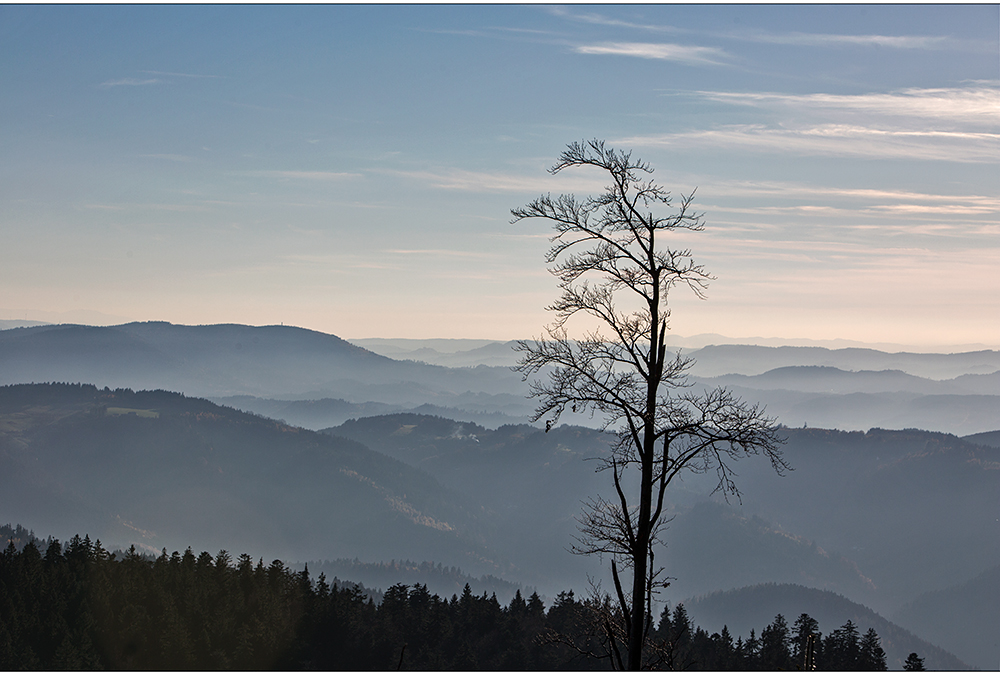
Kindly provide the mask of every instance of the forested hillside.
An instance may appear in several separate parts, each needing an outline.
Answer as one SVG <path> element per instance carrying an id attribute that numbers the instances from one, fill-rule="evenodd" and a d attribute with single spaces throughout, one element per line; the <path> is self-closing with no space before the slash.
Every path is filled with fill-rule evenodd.
<path id="1" fill-rule="evenodd" d="M 1000 564 L 969 580 L 947 587 L 922 594 L 896 611 L 891 618 L 900 625 L 921 635 L 935 635 L 940 646 L 962 656 L 969 663 L 979 669 L 996 669 L 1000 658 Z"/>
<path id="2" fill-rule="evenodd" d="M 196 546 L 255 550 L 266 556 L 301 560 L 359 556 L 371 560 L 405 559 L 436 560 L 481 574 L 506 572 L 504 556 L 490 546 L 497 519 L 450 490 L 443 488 L 428 474 L 349 440 L 322 435 L 177 394 L 160 391 L 103 390 L 87 385 L 19 385 L 0 388 L 0 510 L 8 520 L 30 522 L 53 533 L 87 529 L 110 543 L 133 542 L 149 551 L 187 541 Z"/>
<path id="3" fill-rule="evenodd" d="M 914 590 L 941 587 L 943 580 L 971 578 L 1000 559 L 1000 537 L 994 506 L 1000 498 L 1000 457 L 993 448 L 976 445 L 951 435 L 914 430 L 853 432 L 786 428 L 784 453 L 794 470 L 784 477 L 776 476 L 764 462 L 744 461 L 737 466 L 743 503 L 707 504 L 717 477 L 688 475 L 670 494 L 674 520 L 670 526 L 670 544 L 662 556 L 677 578 L 671 588 L 675 600 L 715 590 L 765 582 L 800 583 L 836 591 L 888 612 L 915 596 Z M 581 498 L 610 490 L 608 482 L 586 458 L 599 456 L 608 437 L 588 428 L 559 426 L 548 433 L 522 424 L 491 429 L 430 416 L 395 414 L 353 420 L 325 432 L 356 440 L 434 474 L 443 484 L 475 498 L 520 524 L 528 539 L 538 527 L 545 534 L 532 540 L 533 554 L 554 564 L 577 532 L 575 519 Z"/>
<path id="4" fill-rule="evenodd" d="M 98 389 L 91 385 L 0 386 L 0 507 L 6 521 L 28 523 L 45 532 L 87 531 L 108 544 L 159 554 L 162 549 L 251 550 L 259 557 L 290 562 L 346 560 L 383 591 L 393 583 L 379 570 L 409 560 L 406 582 L 432 585 L 442 596 L 456 591 L 455 580 L 434 580 L 433 568 L 461 569 L 474 588 L 495 590 L 505 603 L 519 586 L 553 597 L 563 588 L 586 589 L 588 575 L 600 580 L 602 571 L 594 557 L 570 555 L 581 500 L 609 489 L 605 479 L 587 459 L 605 452 L 608 436 L 587 427 L 558 426 L 549 432 L 522 424 L 490 428 L 438 417 L 408 413 L 362 418 L 320 434 L 171 392 Z M 1000 556 L 995 510 L 998 488 L 996 449 L 947 435 L 914 430 L 853 432 L 785 428 L 785 453 L 794 470 L 782 479 L 750 460 L 737 465 L 742 503 L 725 504 L 711 498 L 712 476 L 687 476 L 670 495 L 669 545 L 657 558 L 674 578 L 664 597 L 673 604 L 699 594 L 769 582 L 798 584 L 833 591 L 889 615 L 921 594 L 958 585 L 995 566 Z M 918 633 L 941 645 L 949 635 L 934 622 L 924 622 Z M 951 616 L 975 616 L 966 596 L 957 593 Z M 975 657 L 961 641 L 953 641 L 965 661 Z M 326 575 L 348 578 L 342 563 Z"/>
<path id="5" fill-rule="evenodd" d="M 949 435 L 916 430 L 852 432 L 784 428 L 785 454 L 794 470 L 784 477 L 775 476 L 766 463 L 741 462 L 737 467 L 743 503 L 722 504 L 709 498 L 717 477 L 688 475 L 671 493 L 668 547 L 657 557 L 674 578 L 666 593 L 672 603 L 715 591 L 765 583 L 797 584 L 832 591 L 888 615 L 923 592 L 971 579 L 1000 560 L 1000 532 L 995 515 L 1000 493 L 1000 467 L 996 450 Z M 326 432 L 351 438 L 433 473 L 445 485 L 481 500 L 521 525 L 524 535 L 514 544 L 529 547 L 534 558 L 569 571 L 581 561 L 565 552 L 576 533 L 581 498 L 608 490 L 608 483 L 585 458 L 598 455 L 606 438 L 589 428 L 558 427 L 548 432 L 519 424 L 491 430 L 472 424 L 419 415 L 386 415 L 354 420 Z M 935 642 L 950 632 L 942 624 L 922 623 L 920 636 Z M 976 608 L 965 602 L 960 615 L 974 617 Z M 959 654 L 969 663 L 976 657 L 972 651 Z M 995 644 L 982 647 L 996 653 Z"/>
<path id="6" fill-rule="evenodd" d="M 602 604 L 576 598 L 572 591 L 560 593 L 548 609 L 535 593 L 526 599 L 518 592 L 505 608 L 492 596 L 475 596 L 467 586 L 449 599 L 428 592 L 425 586 L 394 585 L 385 591 L 378 605 L 351 583 L 330 583 L 323 574 L 314 579 L 308 571 L 294 572 L 279 559 L 266 565 L 246 554 L 177 552 L 149 558 L 132 548 L 119 557 L 88 537 L 75 536 L 65 547 L 51 539 L 43 552 L 31 540 L 18 552 L 12 541 L 0 555 L 0 668 L 34 670 L 122 669 L 127 670 L 563 670 L 606 669 L 609 646 L 594 636 L 595 622 L 603 620 Z M 727 629 L 709 635 L 690 619 L 683 606 L 665 610 L 651 636 L 649 665 L 704 670 L 787 670 L 810 660 L 805 651 L 807 633 L 820 631 L 818 624 L 803 613 L 793 630 L 782 617 L 735 640 Z M 885 670 L 885 655 L 875 630 L 862 635 L 849 622 L 819 642 L 810 659 L 821 670 Z"/>

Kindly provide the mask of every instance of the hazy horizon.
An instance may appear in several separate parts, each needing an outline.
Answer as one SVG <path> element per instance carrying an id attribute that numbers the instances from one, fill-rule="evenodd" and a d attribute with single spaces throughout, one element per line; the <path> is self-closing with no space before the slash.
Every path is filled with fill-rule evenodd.
<path id="1" fill-rule="evenodd" d="M 1000 350 L 1000 343 L 919 344 L 888 342 L 871 342 L 841 338 L 829 339 L 816 339 L 800 337 L 762 336 L 730 336 L 717 333 L 701 333 L 693 335 L 681 335 L 670 333 L 667 340 L 669 347 L 697 348 L 709 345 L 730 344 L 766 346 L 813 346 L 831 349 L 854 348 L 865 348 L 888 352 L 897 351 L 911 351 L 917 353 L 934 353 L 988 350 Z M 451 337 L 444 336 L 415 338 L 399 337 L 333 335 L 352 343 L 362 343 L 382 341 L 389 343 L 412 343 L 413 349 L 428 347 L 441 351 L 461 351 L 488 344 L 509 342 L 520 339 L 533 339 L 539 335 L 537 330 L 535 334 L 506 339 Z M 30 319 L 0 319 L 0 330 L 31 325 L 45 325 L 74 324 L 107 327 L 136 322 L 124 317 L 107 317 L 106 321 L 92 320 L 101 313 L 87 311 L 59 313 L 27 311 L 22 314 L 33 316 L 56 316 L 50 320 Z M 256 326 L 283 325 L 311 330 L 317 329 L 289 324 L 244 324 Z M 455 343 L 451 349 L 441 349 L 439 343 Z M 72 320 L 74 316 L 91 317 L 92 321 Z M 190 325 L 213 325 L 209 324 L 185 324 Z"/>

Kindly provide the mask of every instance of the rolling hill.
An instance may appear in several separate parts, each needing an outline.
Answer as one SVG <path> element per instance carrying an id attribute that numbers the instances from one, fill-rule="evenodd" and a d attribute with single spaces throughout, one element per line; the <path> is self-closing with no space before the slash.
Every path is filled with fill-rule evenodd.
<path id="1" fill-rule="evenodd" d="M 492 426 L 525 421 L 534 408 L 525 397 L 527 386 L 508 366 L 517 360 L 509 342 L 424 340 L 416 350 L 406 341 L 373 339 L 356 341 L 387 353 L 385 357 L 329 334 L 288 326 L 253 326 L 233 325 L 181 326 L 158 321 L 115 326 L 43 325 L 0 330 L 0 384 L 58 381 L 91 383 L 112 388 L 163 389 L 204 397 L 313 428 L 328 427 L 345 421 L 347 412 L 329 401 L 341 400 L 358 408 L 358 416 L 382 405 L 380 412 L 417 410 Z M 964 435 L 996 429 L 1000 398 L 1000 352 L 987 350 L 953 354 L 886 353 L 874 349 L 721 345 L 692 350 L 694 381 L 706 386 L 725 384 L 750 401 L 759 401 L 787 425 L 862 430 L 874 427 L 903 429 L 913 427 Z M 597 423 L 581 415 L 567 417 L 564 421 L 589 427 Z M 419 362 L 421 356 L 442 366 Z"/>
<path id="2" fill-rule="evenodd" d="M 975 667 L 986 670 L 996 670 L 1000 661 L 1000 574 L 999 564 L 969 580 L 941 589 L 922 594 L 896 611 L 892 616 L 895 622 L 917 633 L 924 635 L 933 634 L 937 636 L 938 644 L 956 654 Z"/>
<path id="3" fill-rule="evenodd" d="M 455 404 L 486 405 L 499 395 L 502 405 L 521 404 L 523 412 L 530 409 L 523 397 L 525 386 L 510 369 L 485 367 L 451 369 L 408 361 L 396 361 L 351 344 L 335 336 L 290 326 L 251 326 L 227 324 L 188 327 L 159 321 L 104 327 L 72 325 L 45 325 L 0 331 L 0 384 L 43 382 L 84 382 L 113 388 L 164 389 L 199 396 L 248 396 L 286 398 L 340 398 L 356 403 L 371 401 L 412 407 L 427 403 L 446 406 Z"/>
<path id="4" fill-rule="evenodd" d="M 785 455 L 796 470 L 781 478 L 764 462 L 744 461 L 736 465 L 744 503 L 711 504 L 712 476 L 688 475 L 670 491 L 671 521 L 662 558 L 675 578 L 669 595 L 673 600 L 718 589 L 770 581 L 805 584 L 839 592 L 889 612 L 922 591 L 947 585 L 949 579 L 969 577 L 1000 558 L 1000 536 L 983 536 L 984 532 L 997 534 L 993 506 L 1000 494 L 995 453 L 948 435 L 916 431 L 847 432 L 786 429 Z M 574 568 L 582 563 L 564 554 L 577 534 L 576 521 L 583 499 L 610 490 L 609 481 L 586 459 L 603 453 L 608 438 L 590 428 L 558 426 L 548 433 L 525 425 L 511 425 L 492 430 L 468 423 L 412 414 L 394 414 L 353 420 L 324 432 L 353 439 L 431 473 L 445 485 L 503 515 L 521 534 L 504 547 L 522 548 L 542 566 Z"/>
<path id="5" fill-rule="evenodd" d="M 939 380 L 946 380 L 969 374 L 989 374 L 1000 371 L 1000 350 L 984 350 L 956 353 L 938 353 L 888 352 L 864 348 L 829 349 L 822 347 L 800 347 L 790 346 L 772 347 L 748 345 L 718 344 L 695 350 L 684 350 L 697 361 L 693 373 L 699 377 L 713 377 L 736 373 L 747 375 L 758 375 L 774 369 L 790 366 L 816 366 L 831 367 L 847 371 L 874 371 L 897 370 L 914 376 Z"/>
<path id="6" fill-rule="evenodd" d="M 428 474 L 349 440 L 323 435 L 212 404 L 207 401 L 161 391 L 102 390 L 90 385 L 46 385 L 0 386 L 0 509 L 5 521 L 28 523 L 40 530 L 56 533 L 87 532 L 111 545 L 135 543 L 147 550 L 191 546 L 205 550 L 225 549 L 295 560 L 339 558 L 435 560 L 480 574 L 504 575 L 512 565 L 492 545 L 499 522 L 477 505 L 442 487 Z"/>

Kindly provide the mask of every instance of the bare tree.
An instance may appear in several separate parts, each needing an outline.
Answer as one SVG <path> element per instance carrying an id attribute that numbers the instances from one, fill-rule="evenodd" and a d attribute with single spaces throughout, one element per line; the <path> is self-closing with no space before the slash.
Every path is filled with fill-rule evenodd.
<path id="1" fill-rule="evenodd" d="M 664 527 L 664 495 L 672 480 L 685 470 L 717 473 L 719 491 L 739 497 L 731 463 L 742 456 L 764 454 L 779 474 L 788 469 L 780 451 L 775 422 L 756 405 L 747 405 L 724 389 L 694 394 L 686 377 L 692 361 L 680 354 L 668 355 L 663 338 L 668 328 L 668 293 L 682 285 L 702 298 L 712 276 L 684 249 L 671 249 L 665 240 L 677 230 L 702 231 L 703 216 L 692 211 L 693 192 L 674 207 L 671 195 L 651 179 L 651 166 L 597 140 L 569 145 L 550 172 L 554 174 L 571 167 L 592 167 L 608 172 L 611 182 L 600 196 L 577 199 L 574 195 L 543 196 L 512 212 L 514 222 L 527 218 L 544 218 L 556 229 L 546 259 L 560 283 L 561 297 L 549 308 L 556 317 L 545 338 L 518 343 L 522 357 L 516 369 L 526 379 L 548 370 L 547 381 L 532 381 L 529 395 L 540 400 L 532 421 L 545 420 L 547 431 L 567 409 L 598 415 L 617 438 L 599 470 L 610 470 L 615 490 L 613 499 L 591 498 L 581 522 L 581 534 L 576 553 L 609 555 L 620 615 L 625 627 L 627 656 L 622 665 L 633 670 L 643 666 L 643 647 L 651 630 L 652 594 L 666 583 L 652 561 Z M 588 316 L 600 326 L 571 340 L 566 323 L 578 315 Z M 632 570 L 630 594 L 623 589 L 619 567 Z M 626 489 L 624 477 L 638 473 L 638 491 Z M 669 216 L 654 215 L 653 209 L 671 209 Z M 632 312 L 620 309 L 629 305 L 640 307 Z"/>

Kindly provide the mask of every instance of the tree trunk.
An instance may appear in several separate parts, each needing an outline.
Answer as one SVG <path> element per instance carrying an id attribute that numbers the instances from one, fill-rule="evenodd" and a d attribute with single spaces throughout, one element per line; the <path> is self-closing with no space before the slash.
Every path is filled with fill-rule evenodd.
<path id="1" fill-rule="evenodd" d="M 635 544 L 637 550 L 633 556 L 633 578 L 632 609 L 627 666 L 629 670 L 640 670 L 646 623 L 646 594 L 648 557 L 646 553 L 648 549 L 650 536 L 649 518 L 651 513 L 652 487 L 652 462 L 643 461 L 642 468 L 640 505 Z"/>

